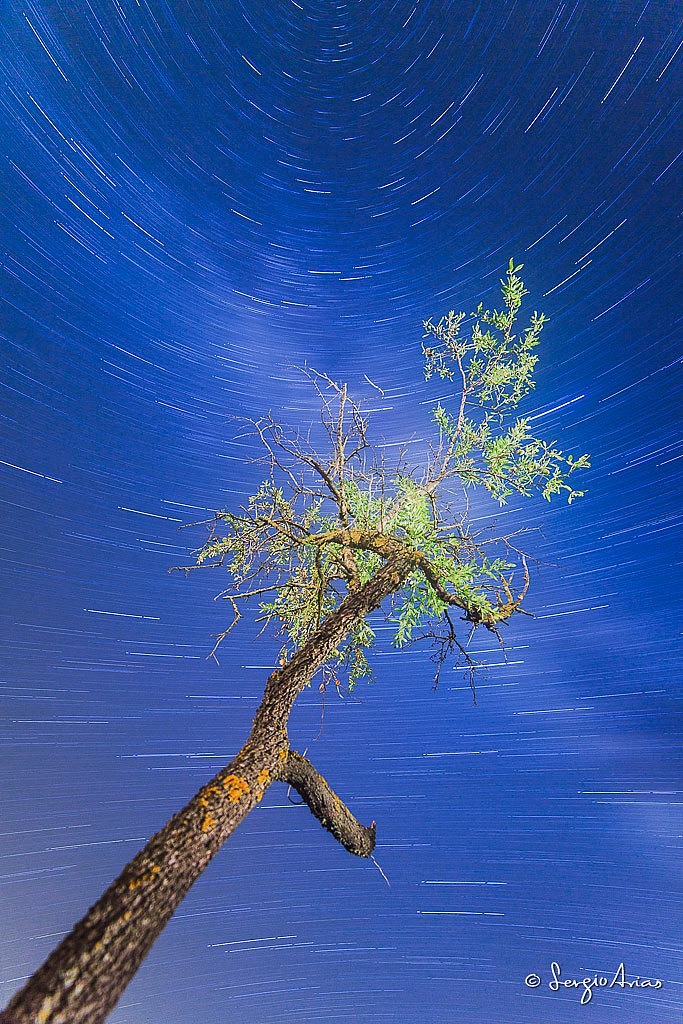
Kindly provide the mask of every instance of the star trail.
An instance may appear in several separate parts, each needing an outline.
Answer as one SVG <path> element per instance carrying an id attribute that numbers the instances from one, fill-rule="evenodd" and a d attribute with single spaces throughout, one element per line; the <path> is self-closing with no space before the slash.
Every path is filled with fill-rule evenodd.
<path id="1" fill-rule="evenodd" d="M 396 654 L 380 626 L 374 682 L 341 697 L 312 685 L 296 707 L 289 732 L 362 821 L 379 823 L 375 863 L 350 858 L 279 785 L 273 787 L 192 889 L 110 1018 L 116 1024 L 266 1024 L 277 1021 L 413 1023 L 594 1021 L 674 1022 L 683 1008 L 680 965 L 680 524 L 681 397 L 678 284 L 682 19 L 675 3 L 652 0 L 232 0 L 228 3 L 163 0 L 7 0 L 1 17 L 2 261 L 0 496 L 3 565 L 0 880 L 0 1005 L 7 1001 L 149 836 L 236 752 L 246 735 L 279 644 L 246 618 L 214 661 L 207 657 L 227 618 L 219 575 L 171 573 L 205 537 L 189 525 L 243 501 L 261 480 L 253 441 L 238 419 L 266 413 L 305 427 L 318 415 L 302 366 L 316 367 L 376 404 L 372 433 L 390 458 L 402 443 L 419 466 L 436 400 L 449 401 L 449 384 L 422 379 L 422 321 L 494 302 L 510 256 L 523 265 L 528 307 L 546 312 L 536 389 L 522 410 L 564 451 L 592 453 L 580 502 L 517 500 L 502 509 L 477 498 L 478 521 L 533 528 L 525 548 L 537 559 L 527 606 L 534 614 L 510 625 L 507 657 L 487 638 L 476 704 L 460 671 L 445 672 L 435 692 L 429 654 L 415 646 Z M 616 973 L 662 980 L 660 988 L 597 987 L 587 1008 L 577 988 L 550 989 L 552 961 L 569 980 Z"/>

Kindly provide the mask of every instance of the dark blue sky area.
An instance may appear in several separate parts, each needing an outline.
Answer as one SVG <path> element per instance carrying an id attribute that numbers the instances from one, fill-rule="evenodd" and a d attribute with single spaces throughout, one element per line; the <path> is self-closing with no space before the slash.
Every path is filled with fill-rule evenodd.
<path id="1" fill-rule="evenodd" d="M 155 0 L 9 2 L 0 25 L 3 273 L 0 506 L 4 568 L 2 706 L 3 823 L 0 829 L 0 1002 L 4 1002 L 143 843 L 242 744 L 278 644 L 242 623 L 216 663 L 205 659 L 227 611 L 211 599 L 225 581 L 215 575 L 167 575 L 203 534 L 176 528 L 246 497 L 259 472 L 231 417 L 268 411 L 302 426 L 316 418 L 314 397 L 295 367 L 307 362 L 371 396 L 365 374 L 385 390 L 375 435 L 389 445 L 408 440 L 419 465 L 432 400 L 448 392 L 421 376 L 421 321 L 493 301 L 509 257 L 524 263 L 529 305 L 552 317 L 542 339 L 537 389 L 523 410 L 563 449 L 593 455 L 584 498 L 572 506 L 535 500 L 475 508 L 482 521 L 541 527 L 526 545 L 540 560 L 524 617 L 508 630 L 509 664 L 491 644 L 475 707 L 465 678 L 448 672 L 435 694 L 428 654 L 381 647 L 375 656 L 376 681 L 342 700 L 327 693 L 323 731 L 318 686 L 303 694 L 290 733 L 363 820 L 378 819 L 377 864 L 352 859 L 275 786 L 193 889 L 110 1019 L 118 1024 L 264 1024 L 287 1021 L 410 1024 L 680 1021 L 680 763 L 676 758 L 680 604 L 680 394 L 677 272 L 681 20 L 675 3 L 493 0 L 287 0 L 180 3 Z M 601 990 L 586 1008 L 575 990 L 549 990 L 551 961 L 569 978 L 616 970 L 664 981 L 661 989 Z"/>

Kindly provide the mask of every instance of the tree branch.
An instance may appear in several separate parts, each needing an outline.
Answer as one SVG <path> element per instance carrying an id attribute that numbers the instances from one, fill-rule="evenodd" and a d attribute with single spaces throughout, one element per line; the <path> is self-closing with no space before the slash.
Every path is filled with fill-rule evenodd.
<path id="1" fill-rule="evenodd" d="M 516 598 L 511 594 L 508 581 L 502 578 L 507 599 L 504 603 L 499 596 L 495 609 L 485 612 L 475 605 L 467 603 L 465 599 L 449 591 L 441 580 L 436 569 L 424 553 L 414 548 L 406 546 L 398 539 L 376 531 L 353 529 L 337 529 L 310 535 L 304 542 L 312 545 L 343 544 L 351 548 L 358 548 L 373 551 L 385 558 L 401 556 L 410 560 L 414 568 L 421 571 L 438 597 L 445 605 L 457 607 L 464 611 L 466 620 L 477 625 L 483 625 L 490 630 L 494 630 L 497 624 L 508 620 L 514 612 L 521 610 L 521 603 L 527 591 L 529 580 L 528 566 L 524 555 L 523 560 L 525 577 L 523 589 Z"/>
<path id="2" fill-rule="evenodd" d="M 368 828 L 359 822 L 308 760 L 298 753 L 290 750 L 287 757 L 279 771 L 279 778 L 293 787 L 306 803 L 313 814 L 320 822 L 348 852 L 360 857 L 369 857 L 375 848 L 375 821 Z"/>

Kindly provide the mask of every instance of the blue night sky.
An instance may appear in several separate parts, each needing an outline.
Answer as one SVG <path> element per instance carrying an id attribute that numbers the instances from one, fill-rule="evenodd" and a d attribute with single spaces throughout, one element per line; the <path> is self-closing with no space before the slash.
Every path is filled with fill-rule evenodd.
<path id="1" fill-rule="evenodd" d="M 176 914 L 110 1019 L 118 1024 L 268 1024 L 275 1021 L 502 1024 L 667 1022 L 680 1021 L 680 771 L 675 713 L 680 586 L 675 540 L 680 518 L 680 378 L 678 374 L 675 200 L 681 184 L 675 121 L 680 94 L 681 23 L 673 0 L 229 0 L 48 0 L 7 0 L 2 6 L 2 412 L 0 482 L 5 599 L 3 603 L 0 1000 L 3 1004 L 150 835 L 235 753 L 245 737 L 279 644 L 244 621 L 214 663 L 206 657 L 229 609 L 212 599 L 225 583 L 217 574 L 168 574 L 205 535 L 177 527 L 243 501 L 260 477 L 252 444 L 229 417 L 268 411 L 296 425 L 313 422 L 316 402 L 296 367 L 308 363 L 370 396 L 366 374 L 386 391 L 374 425 L 379 443 L 407 442 L 419 466 L 432 402 L 448 390 L 422 378 L 421 321 L 493 301 L 509 257 L 523 263 L 529 303 L 552 318 L 542 337 L 537 388 L 523 410 L 563 450 L 592 453 L 585 497 L 573 505 L 521 499 L 503 508 L 479 501 L 480 521 L 540 527 L 525 546 L 539 559 L 527 605 L 536 618 L 518 617 L 508 630 L 509 664 L 486 638 L 480 646 L 490 664 L 474 707 L 467 680 L 451 670 L 434 693 L 428 652 L 379 647 L 373 684 L 324 702 L 316 684 L 300 698 L 289 733 L 362 820 L 378 820 L 377 864 L 351 857 L 277 784 L 219 854 Z M 578 991 L 548 989 L 552 960 L 568 979 L 616 971 L 664 981 L 661 990 L 601 990 L 583 1007 Z M 534 991 L 523 980 L 533 971 L 543 980 Z"/>

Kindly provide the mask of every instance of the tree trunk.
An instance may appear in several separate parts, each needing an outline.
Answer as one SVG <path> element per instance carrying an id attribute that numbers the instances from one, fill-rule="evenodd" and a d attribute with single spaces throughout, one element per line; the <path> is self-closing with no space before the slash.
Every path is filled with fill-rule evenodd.
<path id="1" fill-rule="evenodd" d="M 367 857 L 374 846 L 374 825 L 364 831 L 306 760 L 290 753 L 286 726 L 294 700 L 346 635 L 354 622 L 378 608 L 383 599 L 398 589 L 413 567 L 413 560 L 408 556 L 386 560 L 371 580 L 348 595 L 285 666 L 271 673 L 248 739 L 231 763 L 220 772 L 156 833 L 0 1014 L 0 1024 L 100 1024 L 110 1012 L 184 896 L 232 832 L 260 800 L 272 781 L 283 778 L 297 789 L 325 826 L 353 852 Z M 361 832 L 345 841 L 344 834 L 357 825 Z"/>

